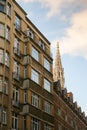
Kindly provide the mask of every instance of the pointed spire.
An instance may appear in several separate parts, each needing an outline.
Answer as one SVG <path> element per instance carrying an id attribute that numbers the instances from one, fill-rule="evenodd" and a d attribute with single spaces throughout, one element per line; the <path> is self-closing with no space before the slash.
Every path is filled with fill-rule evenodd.
<path id="1" fill-rule="evenodd" d="M 62 88 L 64 87 L 64 68 L 63 70 L 61 60 L 59 46 L 59 42 L 57 42 L 56 51 L 55 64 L 53 72 L 53 76 L 54 82 L 59 80 Z"/>
<path id="2" fill-rule="evenodd" d="M 57 42 L 56 51 L 55 64 L 55 66 L 58 66 L 59 65 L 61 61 L 60 56 L 59 46 L 59 42 Z"/>

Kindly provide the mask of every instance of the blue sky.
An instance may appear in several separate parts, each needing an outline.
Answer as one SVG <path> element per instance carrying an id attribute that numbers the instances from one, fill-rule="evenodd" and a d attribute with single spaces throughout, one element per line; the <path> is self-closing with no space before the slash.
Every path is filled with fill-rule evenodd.
<path id="1" fill-rule="evenodd" d="M 41 0 L 17 0 L 17 1 L 23 8 L 27 13 L 28 15 L 28 17 L 38 28 L 46 37 L 51 43 L 51 48 L 53 55 L 53 59 L 55 56 L 55 50 L 57 41 L 59 41 L 60 50 L 63 68 L 64 68 L 65 82 L 65 88 L 66 86 L 68 91 L 72 91 L 74 96 L 74 101 L 77 101 L 79 107 L 80 105 L 82 109 L 83 112 L 84 110 L 87 116 L 87 100 L 86 102 L 87 96 L 87 0 Z"/>

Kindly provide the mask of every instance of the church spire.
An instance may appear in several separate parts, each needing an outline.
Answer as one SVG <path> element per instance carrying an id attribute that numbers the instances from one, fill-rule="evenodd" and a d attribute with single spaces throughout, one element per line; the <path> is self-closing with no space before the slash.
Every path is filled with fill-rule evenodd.
<path id="1" fill-rule="evenodd" d="M 59 42 L 57 42 L 56 52 L 55 63 L 53 71 L 53 76 L 54 82 L 58 81 L 59 79 L 61 86 L 62 89 L 64 86 L 64 69 L 62 67 L 61 59 L 60 55 L 59 46 Z"/>
<path id="2" fill-rule="evenodd" d="M 60 55 L 59 46 L 59 42 L 57 42 L 56 53 L 55 62 L 55 66 L 59 66 L 60 62 L 61 62 Z"/>

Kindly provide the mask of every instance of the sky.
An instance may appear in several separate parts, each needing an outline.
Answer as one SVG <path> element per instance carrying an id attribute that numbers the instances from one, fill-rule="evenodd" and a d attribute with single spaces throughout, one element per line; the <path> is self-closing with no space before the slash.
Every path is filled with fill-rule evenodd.
<path id="1" fill-rule="evenodd" d="M 26 11 L 27 15 L 27 16 L 42 33 L 51 43 L 51 49 L 53 56 L 53 60 L 55 56 L 56 43 L 59 42 L 60 51 L 62 63 L 62 65 L 64 69 L 65 82 L 65 86 L 70 93 L 70 91 L 73 93 L 74 101 L 77 101 L 78 106 L 81 106 L 82 110 L 82 112 L 85 111 L 87 117 L 87 114 L 87 67 L 87 0 L 16 0 L 25 11 Z"/>

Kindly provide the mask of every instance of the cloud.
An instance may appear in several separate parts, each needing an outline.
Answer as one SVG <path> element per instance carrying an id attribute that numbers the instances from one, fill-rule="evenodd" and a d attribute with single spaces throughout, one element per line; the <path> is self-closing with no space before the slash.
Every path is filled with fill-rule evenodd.
<path id="1" fill-rule="evenodd" d="M 87 10 L 83 10 L 85 11 L 82 11 L 78 13 L 73 14 L 73 15 L 70 20 L 70 25 L 72 25 L 65 30 L 66 34 L 65 36 L 60 39 L 60 46 L 61 54 L 67 54 L 75 56 L 81 56 L 87 59 Z M 53 46 L 57 46 L 55 45 L 56 41 L 55 40 L 52 45 Z"/>
<path id="2" fill-rule="evenodd" d="M 64 0 L 16 0 L 18 1 L 28 3 L 32 3 L 37 2 L 41 4 L 41 8 L 49 10 L 47 12 L 47 17 L 50 18 L 55 16 L 61 14 L 64 9 L 64 16 L 65 14 L 65 10 L 67 10 L 67 14 L 66 15 L 71 13 L 76 10 L 77 7 L 78 9 L 78 10 L 82 8 L 86 8 L 87 6 L 86 7 L 87 3 L 87 0 L 78 0 L 80 1 L 72 0 L 66 0 L 68 1 Z"/>

